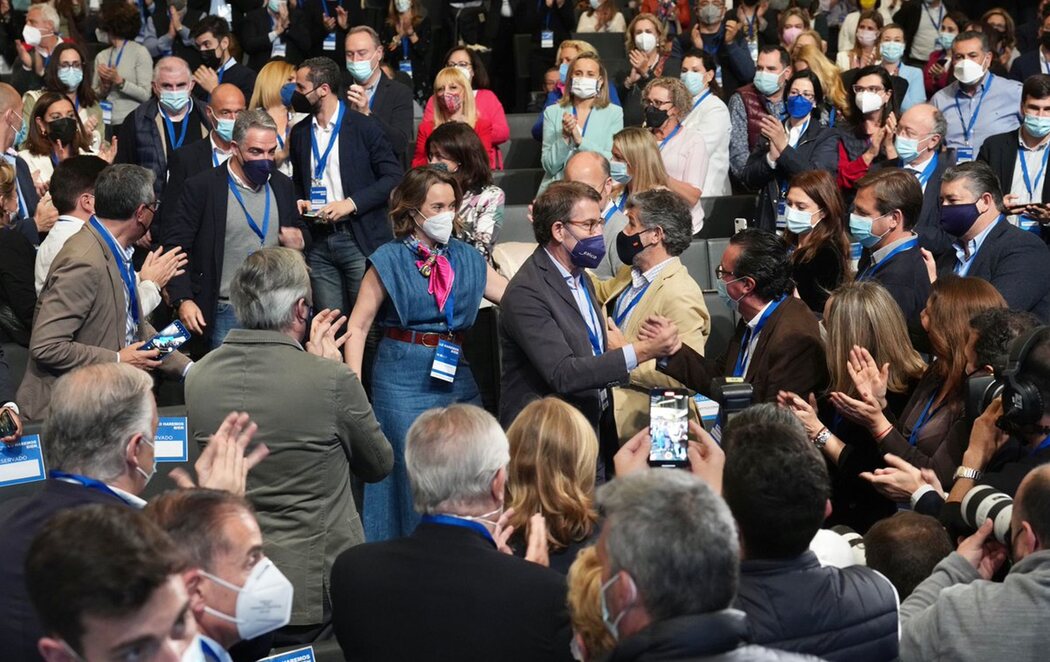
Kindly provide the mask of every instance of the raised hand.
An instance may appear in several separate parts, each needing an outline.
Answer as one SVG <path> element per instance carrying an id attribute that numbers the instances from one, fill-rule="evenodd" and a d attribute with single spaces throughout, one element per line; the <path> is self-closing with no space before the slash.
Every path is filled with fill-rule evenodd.
<path id="1" fill-rule="evenodd" d="M 320 357 L 342 362 L 343 358 L 341 350 L 351 334 L 349 330 L 341 336 L 337 336 L 339 329 L 346 324 L 348 318 L 342 315 L 338 309 L 324 309 L 314 317 L 305 347 L 306 351 Z"/>
<path id="2" fill-rule="evenodd" d="M 854 345 L 850 351 L 846 366 L 848 372 L 859 393 L 874 396 L 884 410 L 887 406 L 886 399 L 889 375 L 889 363 L 884 363 L 881 369 L 866 348 Z"/>
<path id="3" fill-rule="evenodd" d="M 147 254 L 139 273 L 140 280 L 154 282 L 158 288 L 164 288 L 171 278 L 184 273 L 184 268 L 188 262 L 188 257 L 179 246 L 174 247 L 164 254 L 162 246 Z"/>
<path id="4" fill-rule="evenodd" d="M 259 426 L 251 422 L 248 413 L 231 412 L 224 420 L 217 431 L 209 438 L 209 442 L 194 466 L 199 480 L 199 487 L 226 491 L 241 496 L 245 495 L 246 485 L 246 478 L 251 469 L 269 454 L 268 448 L 263 444 L 259 444 L 246 454 L 247 449 Z M 182 468 L 171 471 L 168 475 L 182 488 L 191 488 L 195 486 L 192 480 Z"/>
<path id="5" fill-rule="evenodd" d="M 690 419 L 688 425 L 691 439 L 688 444 L 688 456 L 690 464 L 690 472 L 705 481 L 716 493 L 721 494 L 722 486 L 722 479 L 725 462 L 725 453 L 721 448 L 700 424 Z"/>

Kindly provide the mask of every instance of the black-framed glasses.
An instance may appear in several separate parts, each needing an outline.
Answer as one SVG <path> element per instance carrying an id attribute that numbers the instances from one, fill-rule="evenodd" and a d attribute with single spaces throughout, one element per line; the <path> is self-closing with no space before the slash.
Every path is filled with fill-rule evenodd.
<path id="1" fill-rule="evenodd" d="M 725 276 L 731 276 L 735 278 L 738 276 L 735 273 L 729 270 L 724 269 L 721 265 L 718 265 L 715 270 L 715 274 L 717 279 L 721 280 L 725 280 Z"/>
<path id="2" fill-rule="evenodd" d="M 574 225 L 583 228 L 589 234 L 594 234 L 596 230 L 603 230 L 605 223 L 604 219 L 600 218 L 594 219 L 587 219 L 579 221 L 564 221 L 565 224 L 570 225 Z"/>
<path id="3" fill-rule="evenodd" d="M 148 209 L 151 213 L 155 215 L 159 209 L 161 202 L 160 200 L 155 200 L 154 202 L 145 205 L 145 208 Z"/>
<path id="4" fill-rule="evenodd" d="M 665 101 L 650 99 L 643 99 L 643 107 L 654 107 L 661 108 L 665 106 L 674 103 L 670 100 L 665 100 Z"/>
<path id="5" fill-rule="evenodd" d="M 802 92 L 793 90 L 788 93 L 789 97 L 799 96 L 811 102 L 815 101 L 815 95 L 811 92 Z"/>
<path id="6" fill-rule="evenodd" d="M 65 63 L 59 63 L 56 67 L 60 70 L 71 70 L 75 69 L 80 71 L 83 67 L 82 63 L 78 62 L 67 62 Z"/>

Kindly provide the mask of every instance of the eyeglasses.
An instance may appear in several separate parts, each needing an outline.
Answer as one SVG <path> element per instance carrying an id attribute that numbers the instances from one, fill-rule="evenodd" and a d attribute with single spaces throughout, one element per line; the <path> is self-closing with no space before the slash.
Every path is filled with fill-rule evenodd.
<path id="1" fill-rule="evenodd" d="M 82 63 L 78 62 L 69 62 L 65 63 L 59 63 L 56 67 L 60 70 L 74 70 L 72 69 L 81 70 L 82 68 Z"/>
<path id="2" fill-rule="evenodd" d="M 145 205 L 145 208 L 149 210 L 152 214 L 156 214 L 161 204 L 161 200 L 156 200 L 149 204 Z"/>
<path id="3" fill-rule="evenodd" d="M 727 275 L 735 278 L 736 274 L 732 271 L 726 270 L 720 265 L 716 267 L 715 272 L 716 278 L 720 280 L 724 280 Z"/>
<path id="4" fill-rule="evenodd" d="M 799 96 L 808 100 L 812 102 L 815 100 L 815 95 L 810 92 L 802 92 L 791 90 L 789 93 L 789 97 Z"/>
<path id="5" fill-rule="evenodd" d="M 643 99 L 643 107 L 655 107 L 660 108 L 666 105 L 674 103 L 670 100 L 665 100 L 665 101 L 650 99 Z"/>
<path id="6" fill-rule="evenodd" d="M 885 92 L 885 88 L 881 86 L 869 86 L 853 85 L 852 89 L 855 94 L 859 94 L 863 92 L 869 92 L 879 94 Z"/>
<path id="7" fill-rule="evenodd" d="M 600 218 L 594 219 L 587 219 L 579 221 L 565 221 L 564 223 L 568 225 L 574 225 L 585 229 L 589 235 L 593 235 L 596 230 L 599 231 L 603 230 L 605 224 L 604 219 Z"/>

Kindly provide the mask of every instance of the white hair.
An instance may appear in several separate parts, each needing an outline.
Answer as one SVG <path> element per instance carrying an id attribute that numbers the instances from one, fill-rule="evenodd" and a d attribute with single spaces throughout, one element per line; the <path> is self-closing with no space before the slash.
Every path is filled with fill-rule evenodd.
<path id="1" fill-rule="evenodd" d="M 36 10 L 41 13 L 43 20 L 52 23 L 52 31 L 57 34 L 60 27 L 61 19 L 55 7 L 48 3 L 32 4 L 27 11 L 27 17 L 29 12 Z"/>
<path id="2" fill-rule="evenodd" d="M 494 417 L 479 407 L 466 404 L 456 404 L 448 407 L 432 409 L 421 414 L 412 425 L 406 436 L 405 462 L 412 489 L 414 506 L 419 513 L 457 513 L 492 499 L 492 482 L 499 470 L 506 467 L 509 462 L 509 442 L 504 432 Z"/>
<path id="3" fill-rule="evenodd" d="M 192 75 L 188 63 L 182 58 L 175 56 L 167 56 L 162 58 L 155 64 L 153 72 L 153 80 L 156 81 L 161 72 L 184 74 L 188 80 Z"/>

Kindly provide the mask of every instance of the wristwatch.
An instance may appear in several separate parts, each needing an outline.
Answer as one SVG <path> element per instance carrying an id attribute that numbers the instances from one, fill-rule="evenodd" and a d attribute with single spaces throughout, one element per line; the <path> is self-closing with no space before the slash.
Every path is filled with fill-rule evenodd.
<path id="1" fill-rule="evenodd" d="M 970 467 L 961 466 L 955 471 L 954 478 L 956 480 L 963 478 L 975 481 L 979 480 L 982 476 L 984 472 Z"/>
<path id="2" fill-rule="evenodd" d="M 823 450 L 831 436 L 831 432 L 828 428 L 824 427 L 821 431 L 816 434 L 811 440 L 814 445 L 820 450 Z"/>

